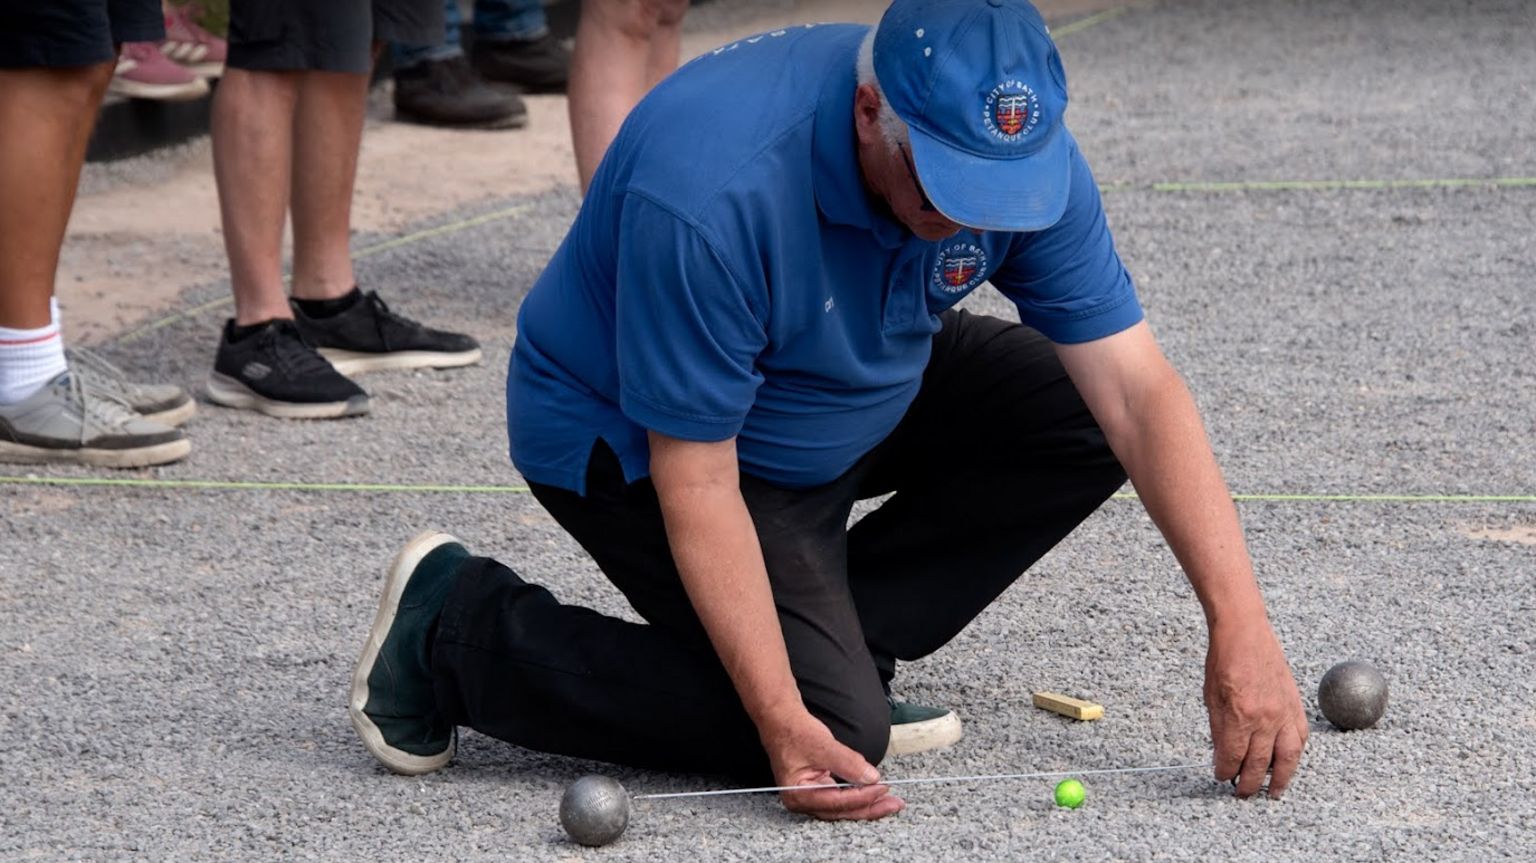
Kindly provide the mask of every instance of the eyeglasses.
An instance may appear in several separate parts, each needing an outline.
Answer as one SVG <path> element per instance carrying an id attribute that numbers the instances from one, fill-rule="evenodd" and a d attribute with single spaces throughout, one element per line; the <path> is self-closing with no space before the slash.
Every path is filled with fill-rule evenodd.
<path id="1" fill-rule="evenodd" d="M 920 209 L 924 212 L 939 212 L 926 194 L 915 170 L 915 166 L 905 146 L 898 143 L 898 149 L 902 151 L 903 160 L 914 185 L 920 196 Z"/>

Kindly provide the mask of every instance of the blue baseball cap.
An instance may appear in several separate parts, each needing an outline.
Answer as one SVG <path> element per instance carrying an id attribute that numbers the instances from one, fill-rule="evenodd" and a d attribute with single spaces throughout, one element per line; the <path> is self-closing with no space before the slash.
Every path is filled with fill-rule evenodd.
<path id="1" fill-rule="evenodd" d="M 912 157 L 926 194 L 940 213 L 959 224 L 983 230 L 1034 231 L 1054 225 L 1065 211 L 1070 184 L 1071 140 L 1062 123 L 1067 101 L 1065 75 L 1057 49 L 1039 12 L 1027 0 L 895 0 L 879 22 L 873 47 L 875 74 L 892 109 L 909 126 Z"/>

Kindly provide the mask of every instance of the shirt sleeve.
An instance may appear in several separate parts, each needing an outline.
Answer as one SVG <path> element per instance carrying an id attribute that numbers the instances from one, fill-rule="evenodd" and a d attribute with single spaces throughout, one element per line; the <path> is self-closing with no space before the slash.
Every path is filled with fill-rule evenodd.
<path id="1" fill-rule="evenodd" d="M 1065 344 L 1086 342 L 1118 333 L 1141 321 L 1143 314 L 1130 277 L 1118 255 L 1104 215 L 1100 194 L 1089 167 L 1074 142 L 1072 153 L 1069 201 L 1062 219 L 1043 231 L 1015 234 L 1002 267 L 991 278 L 991 283 L 1016 304 L 1022 321 L 1055 342 Z"/>
<path id="2" fill-rule="evenodd" d="M 763 379 L 755 364 L 768 339 L 762 321 L 764 297 L 750 295 L 695 226 L 643 196 L 631 194 L 623 205 L 618 242 L 616 324 L 621 410 L 631 421 L 662 434 L 687 440 L 714 441 L 729 439 L 739 432 Z"/>

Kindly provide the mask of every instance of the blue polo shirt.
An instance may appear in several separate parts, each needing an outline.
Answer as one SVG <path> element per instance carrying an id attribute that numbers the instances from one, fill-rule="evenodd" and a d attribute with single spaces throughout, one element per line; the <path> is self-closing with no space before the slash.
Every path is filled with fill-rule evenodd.
<path id="1" fill-rule="evenodd" d="M 888 215 L 863 186 L 852 122 L 857 50 L 867 28 L 856 25 L 814 25 L 769 33 L 720 48 L 683 66 L 637 106 L 610 147 L 572 229 L 522 304 L 509 373 L 507 407 L 512 461 L 528 480 L 584 493 L 587 461 L 599 437 L 615 450 L 630 481 L 648 475 L 647 429 L 684 440 L 719 441 L 735 437 L 742 471 L 788 487 L 808 487 L 836 479 L 895 428 L 918 390 L 940 314 L 986 280 L 1013 299 L 1024 322 L 1058 343 L 1085 342 L 1125 330 L 1143 317 L 1133 286 L 1114 249 L 1091 172 L 1073 145 L 1071 203 L 1056 226 L 1034 233 L 965 232 L 940 242 L 921 241 Z"/>

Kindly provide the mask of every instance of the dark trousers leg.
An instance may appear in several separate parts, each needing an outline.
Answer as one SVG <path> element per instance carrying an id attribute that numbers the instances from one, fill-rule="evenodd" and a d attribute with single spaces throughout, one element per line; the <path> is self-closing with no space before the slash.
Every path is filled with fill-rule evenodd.
<path id="1" fill-rule="evenodd" d="M 1126 475 L 1057 358 L 1050 342 L 1031 329 L 990 317 L 947 312 L 920 393 L 897 429 L 861 463 L 860 498 L 896 493 L 849 532 L 849 579 L 869 646 L 886 681 L 894 672 L 894 661 L 920 658 L 944 645 L 1123 484 Z"/>
<path id="2" fill-rule="evenodd" d="M 589 553 L 647 623 L 635 624 L 560 603 L 545 589 L 525 582 L 506 566 L 482 558 L 466 565 L 446 606 L 432 648 L 439 705 L 450 721 L 532 749 L 652 768 L 731 773 L 759 780 L 767 777 L 767 763 L 754 728 L 710 645 L 676 574 L 653 487 L 647 479 L 626 485 L 616 459 L 606 445 L 598 445 L 589 471 L 587 496 L 535 485 L 537 498 Z M 787 491 L 744 477 L 743 492 L 758 529 L 793 670 L 806 705 L 841 740 L 876 761 L 883 756 L 889 731 L 889 711 L 846 584 L 845 527 L 855 488 L 849 478 L 820 489 Z"/>

